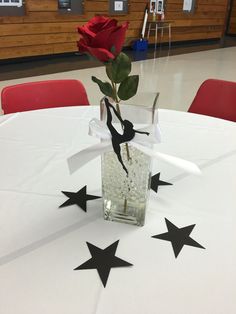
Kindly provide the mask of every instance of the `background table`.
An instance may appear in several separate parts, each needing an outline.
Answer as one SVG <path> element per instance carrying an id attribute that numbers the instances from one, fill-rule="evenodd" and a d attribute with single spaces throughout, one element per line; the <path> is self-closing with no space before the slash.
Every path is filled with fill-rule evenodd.
<path id="1" fill-rule="evenodd" d="M 40 314 L 44 313 L 57 314 L 129 314 L 133 313 L 138 314 L 236 314 L 235 296 L 236 286 L 236 165 L 236 128 L 234 123 L 212 118 L 180 112 L 160 110 L 160 121 L 163 142 L 156 147 L 159 151 L 185 158 L 198 164 L 202 171 L 202 176 L 193 176 L 162 162 L 154 161 L 153 174 L 161 171 L 161 179 L 173 183 L 173 186 L 160 187 L 157 195 L 151 191 L 145 227 L 137 227 L 102 220 L 102 199 L 88 202 L 87 214 L 75 206 L 57 208 L 67 199 L 60 191 L 77 191 L 86 185 L 90 194 L 101 195 L 100 158 L 89 163 L 70 177 L 65 158 L 99 140 L 88 136 L 88 120 L 99 115 L 98 107 L 73 107 L 27 112 L 1 117 L 0 122 L 0 297 L 0 314 Z M 135 265 L 129 268 L 112 268 L 106 288 L 103 287 L 96 270 L 72 271 L 91 257 L 86 244 L 87 241 L 103 249 L 116 241 L 120 241 L 115 255 Z M 190 236 L 206 248 L 205 250 L 185 245 L 176 260 L 170 242 L 151 238 L 151 236 L 166 232 L 165 217 L 180 228 L 192 224 L 196 224 Z"/>

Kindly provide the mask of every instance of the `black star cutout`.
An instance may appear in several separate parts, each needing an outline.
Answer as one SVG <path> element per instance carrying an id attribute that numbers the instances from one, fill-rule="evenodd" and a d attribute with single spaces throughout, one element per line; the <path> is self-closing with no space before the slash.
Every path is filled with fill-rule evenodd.
<path id="1" fill-rule="evenodd" d="M 67 206 L 76 204 L 77 205 L 83 210 L 86 212 L 87 210 L 87 201 L 97 199 L 102 197 L 87 194 L 87 186 L 85 186 L 77 192 L 70 192 L 62 191 L 62 193 L 66 195 L 69 199 L 59 206 L 59 208 Z"/>
<path id="2" fill-rule="evenodd" d="M 115 256 L 115 254 L 119 241 L 120 240 L 118 240 L 103 250 L 97 247 L 90 243 L 86 242 L 89 249 L 90 253 L 93 256 L 89 260 L 84 263 L 73 270 L 92 269 L 97 269 L 99 275 L 104 287 L 105 287 L 108 279 L 111 268 L 118 267 L 120 267 L 133 266 L 133 265 Z"/>
<path id="3" fill-rule="evenodd" d="M 157 174 L 152 176 L 151 179 L 151 189 L 157 193 L 158 191 L 158 187 L 164 185 L 172 185 L 174 184 L 163 181 L 160 180 L 160 173 Z"/>
<path id="4" fill-rule="evenodd" d="M 186 245 L 200 248 L 204 249 L 206 249 L 190 237 L 189 236 L 195 226 L 195 223 L 194 225 L 190 225 L 182 228 L 179 228 L 172 223 L 167 219 L 165 217 L 165 221 L 167 226 L 168 232 L 153 236 L 151 237 L 164 240 L 169 241 L 171 242 L 174 252 L 176 259 L 185 244 Z"/>

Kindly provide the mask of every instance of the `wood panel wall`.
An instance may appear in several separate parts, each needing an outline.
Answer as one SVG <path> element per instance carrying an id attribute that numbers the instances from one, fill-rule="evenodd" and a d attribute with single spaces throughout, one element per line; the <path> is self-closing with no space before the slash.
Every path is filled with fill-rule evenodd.
<path id="1" fill-rule="evenodd" d="M 88 20 L 96 14 L 106 15 L 108 11 L 108 0 L 85 0 L 83 15 L 59 15 L 57 12 L 57 0 L 26 0 L 26 15 L 23 17 L 0 17 L 0 59 L 5 59 L 32 56 L 54 54 L 77 51 L 76 42 L 78 38 L 76 26 L 84 24 Z M 197 0 L 196 9 L 194 14 L 183 13 L 182 9 L 183 5 L 183 0 L 166 0 L 166 19 L 172 21 L 172 41 L 192 40 L 214 38 L 220 38 L 222 34 L 227 3 L 227 0 Z M 119 21 L 130 20 L 130 26 L 127 32 L 126 45 L 130 45 L 133 40 L 139 37 L 141 30 L 143 18 L 143 14 L 146 3 L 144 0 L 129 0 L 129 14 L 124 16 L 115 16 Z M 153 43 L 153 37 L 149 40 Z"/>
<path id="2" fill-rule="evenodd" d="M 229 25 L 228 29 L 228 33 L 234 35 L 236 35 L 236 0 L 233 0 L 232 3 L 232 5 L 230 13 Z"/>

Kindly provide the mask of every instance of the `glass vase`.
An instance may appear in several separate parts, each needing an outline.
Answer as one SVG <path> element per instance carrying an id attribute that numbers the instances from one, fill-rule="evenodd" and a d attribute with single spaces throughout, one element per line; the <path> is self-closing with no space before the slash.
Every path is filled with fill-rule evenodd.
<path id="1" fill-rule="evenodd" d="M 151 179 L 151 158 L 129 143 L 124 143 L 120 145 L 121 149 L 121 156 L 129 175 L 127 175 L 113 150 L 107 152 L 102 155 L 101 167 L 102 173 L 102 184 L 103 206 L 104 219 L 107 220 L 121 222 L 139 226 L 143 226 L 145 222 L 145 216 L 149 195 Z M 158 94 L 155 93 L 153 102 L 148 106 L 121 104 L 119 107 L 122 119 L 126 119 L 132 122 L 136 130 L 157 123 L 157 116 L 156 105 Z M 101 115 L 101 120 L 105 122 L 107 117 L 106 112 L 106 107 L 103 98 L 100 103 Z M 117 118 L 113 114 L 112 118 L 113 124 L 118 131 L 122 134 L 122 128 Z M 147 135 L 143 135 L 144 140 Z M 113 104 L 115 108 L 117 104 Z"/>

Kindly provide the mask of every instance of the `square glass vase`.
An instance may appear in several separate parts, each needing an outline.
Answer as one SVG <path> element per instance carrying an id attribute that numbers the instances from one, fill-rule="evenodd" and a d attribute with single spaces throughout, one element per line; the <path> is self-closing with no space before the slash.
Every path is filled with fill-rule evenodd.
<path id="1" fill-rule="evenodd" d="M 113 150 L 103 154 L 101 159 L 102 181 L 103 211 L 104 219 L 107 220 L 126 223 L 139 226 L 143 226 L 145 222 L 145 215 L 149 196 L 151 181 L 151 169 L 152 159 L 141 151 L 128 142 L 120 144 L 122 159 L 128 171 L 127 175 Z M 140 105 L 118 104 L 122 119 L 126 119 L 132 122 L 135 130 L 143 128 L 157 123 L 157 114 L 156 105 L 159 93 L 152 94 L 152 102 L 145 106 Z M 107 118 L 105 102 L 103 98 L 100 103 L 101 120 L 105 122 Z M 112 118 L 113 125 L 122 135 L 122 128 L 120 122 L 113 113 Z M 110 101 L 113 105 L 116 109 L 116 105 Z M 147 135 L 143 135 L 144 141 Z"/>

